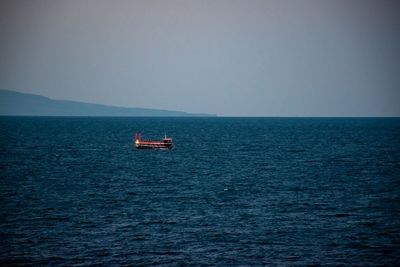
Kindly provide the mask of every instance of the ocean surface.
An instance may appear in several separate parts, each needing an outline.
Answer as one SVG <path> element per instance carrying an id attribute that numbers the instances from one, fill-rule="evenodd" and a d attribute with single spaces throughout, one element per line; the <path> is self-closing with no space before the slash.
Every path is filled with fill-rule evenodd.
<path id="1" fill-rule="evenodd" d="M 146 118 L 0 117 L 0 266 L 30 265 L 35 266 L 300 266 L 306 265 L 355 266 L 394 266 L 400 264 L 400 119 L 391 118 Z M 144 138 L 161 139 L 165 133 L 174 139 L 175 147 L 170 151 L 142 150 L 132 149 L 134 131 L 141 131 Z"/>

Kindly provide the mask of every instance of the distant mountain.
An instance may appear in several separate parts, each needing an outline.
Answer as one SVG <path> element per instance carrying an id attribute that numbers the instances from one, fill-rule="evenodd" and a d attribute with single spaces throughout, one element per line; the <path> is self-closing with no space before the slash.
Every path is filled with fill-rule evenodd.
<path id="1" fill-rule="evenodd" d="M 174 111 L 142 108 L 133 108 L 112 106 L 65 100 L 56 100 L 38 95 L 23 93 L 0 89 L 0 115 L 23 116 L 187 116 L 214 116 L 207 114 L 195 114 L 178 111 Z"/>

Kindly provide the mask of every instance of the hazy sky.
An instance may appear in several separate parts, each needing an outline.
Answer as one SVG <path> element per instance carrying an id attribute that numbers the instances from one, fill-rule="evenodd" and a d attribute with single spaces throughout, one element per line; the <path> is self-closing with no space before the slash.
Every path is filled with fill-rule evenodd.
<path id="1" fill-rule="evenodd" d="M 400 1 L 335 0 L 308 1 L 208 0 L 111 1 L 89 0 L 48 1 L 40 0 L 0 0 L 0 88 L 39 94 L 53 98 L 135 107 L 145 107 L 210 113 L 232 116 L 400 116 Z"/>

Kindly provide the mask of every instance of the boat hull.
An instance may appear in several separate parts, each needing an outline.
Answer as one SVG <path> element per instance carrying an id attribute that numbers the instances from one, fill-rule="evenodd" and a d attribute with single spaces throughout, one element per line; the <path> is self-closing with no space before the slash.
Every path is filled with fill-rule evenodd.
<path id="1" fill-rule="evenodd" d="M 168 150 L 172 149 L 172 144 L 159 144 L 161 145 L 155 144 L 135 144 L 136 149 L 161 149 Z"/>

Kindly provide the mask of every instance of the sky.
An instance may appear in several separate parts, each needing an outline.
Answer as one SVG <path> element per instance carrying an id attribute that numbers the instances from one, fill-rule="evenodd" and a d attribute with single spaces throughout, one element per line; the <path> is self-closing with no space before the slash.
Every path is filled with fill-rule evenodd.
<path id="1" fill-rule="evenodd" d="M 0 0 L 0 88 L 42 95 L 47 97 L 121 106 L 167 109 L 198 113 L 210 113 L 222 116 L 400 116 L 400 1 L 340 0 L 260 0 L 150 0 L 134 1 L 72 0 L 64 1 L 42 0 Z"/>

